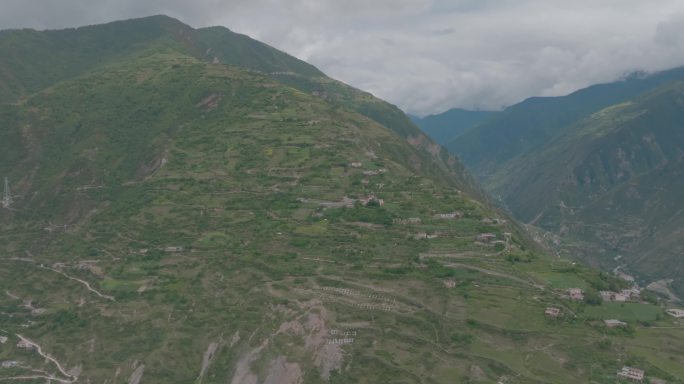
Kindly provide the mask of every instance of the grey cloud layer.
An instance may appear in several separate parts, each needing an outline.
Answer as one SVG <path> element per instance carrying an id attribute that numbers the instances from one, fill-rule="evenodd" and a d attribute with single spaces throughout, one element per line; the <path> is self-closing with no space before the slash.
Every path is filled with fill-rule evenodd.
<path id="1" fill-rule="evenodd" d="M 194 26 L 222 25 L 257 38 L 316 65 L 331 76 L 371 92 L 413 113 L 422 114 L 438 112 L 454 106 L 479 109 L 496 109 L 534 95 L 560 95 L 593 83 L 614 80 L 633 70 L 653 71 L 684 64 L 684 2 L 677 0 L 644 1 L 640 0 L 372 0 L 74 0 L 0 0 L 0 28 L 24 27 L 56 28 L 98 23 L 119 19 L 163 13 L 176 17 Z"/>

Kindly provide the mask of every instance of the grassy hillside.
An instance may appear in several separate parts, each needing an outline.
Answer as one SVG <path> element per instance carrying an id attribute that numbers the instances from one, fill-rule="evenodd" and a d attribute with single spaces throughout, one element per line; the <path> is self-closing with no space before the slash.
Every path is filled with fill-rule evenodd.
<path id="1" fill-rule="evenodd" d="M 272 73 L 213 62 L 172 45 L 160 49 L 156 42 L 133 55 L 119 57 L 53 83 L 36 92 L 25 90 L 18 101 L 0 105 L 0 172 L 9 177 L 15 195 L 11 209 L 0 209 L 0 335 L 8 339 L 0 345 L 0 380 L 29 382 L 190 383 L 548 383 L 611 382 L 624 364 L 646 369 L 647 375 L 678 383 L 684 375 L 682 323 L 664 315 L 662 307 L 646 302 L 622 306 L 568 301 L 564 290 L 580 286 L 592 299 L 600 289 L 620 289 L 625 283 L 572 262 L 546 255 L 519 226 L 482 201 L 458 162 L 425 137 L 392 106 L 326 77 Z M 605 317 L 622 319 L 630 324 L 625 329 L 607 329 L 600 324 Z M 547 305 L 561 309 L 561 317 L 550 319 L 543 315 Z"/>

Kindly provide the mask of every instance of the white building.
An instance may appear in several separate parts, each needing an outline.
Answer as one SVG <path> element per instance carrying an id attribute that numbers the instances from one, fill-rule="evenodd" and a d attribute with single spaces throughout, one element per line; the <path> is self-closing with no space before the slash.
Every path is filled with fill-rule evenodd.
<path id="1" fill-rule="evenodd" d="M 458 219 L 462 217 L 463 217 L 463 213 L 459 211 L 453 211 L 455 212 L 435 214 L 435 218 L 444 219 L 448 219 L 446 220 L 453 219 Z"/>
<path id="2" fill-rule="evenodd" d="M 668 309 L 667 308 L 666 313 L 674 317 L 679 318 L 684 318 L 684 310 L 680 309 Z"/>
<path id="3" fill-rule="evenodd" d="M 3 361 L 0 365 L 3 368 L 10 368 L 14 367 L 18 365 L 18 361 L 8 360 L 7 361 Z"/>
<path id="4" fill-rule="evenodd" d="M 582 289 L 578 288 L 570 288 L 571 289 L 568 289 L 569 297 L 571 300 L 575 300 L 577 301 L 585 299 L 583 293 Z"/>
<path id="5" fill-rule="evenodd" d="M 634 288 L 623 290 L 620 292 L 625 295 L 630 299 L 636 299 L 640 298 L 641 292 L 639 288 L 635 287 L 632 287 Z"/>
<path id="6" fill-rule="evenodd" d="M 606 319 L 608 320 L 604 320 L 604 324 L 609 328 L 621 327 L 622 326 L 627 326 L 627 323 L 621 321 L 616 319 Z"/>
<path id="7" fill-rule="evenodd" d="M 625 378 L 630 380 L 639 381 L 639 382 L 643 381 L 645 372 L 643 370 L 626 366 L 624 366 L 621 371 L 618 372 L 617 375 L 619 377 Z"/>
<path id="8" fill-rule="evenodd" d="M 629 295 L 626 295 L 622 293 L 615 293 L 614 297 L 614 301 L 619 302 L 625 302 L 629 299 Z"/>
<path id="9" fill-rule="evenodd" d="M 20 340 L 17 344 L 16 346 L 19 348 L 27 349 L 31 349 L 33 346 L 32 344 L 27 341 L 23 340 Z"/>

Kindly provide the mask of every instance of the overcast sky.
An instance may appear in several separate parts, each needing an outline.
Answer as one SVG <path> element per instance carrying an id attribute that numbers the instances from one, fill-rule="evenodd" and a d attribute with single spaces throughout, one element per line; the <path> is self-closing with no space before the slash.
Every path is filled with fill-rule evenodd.
<path id="1" fill-rule="evenodd" d="M 399 106 L 409 112 L 422 115 L 457 107 L 472 109 L 497 109 L 531 96 L 561 95 L 594 83 L 612 81 L 634 70 L 654 71 L 684 65 L 684 0 L 264 0 L 0 0 L 0 29 L 26 27 L 41 29 L 70 27 L 163 13 L 178 18 L 194 27 L 221 25 L 261 40 L 315 65 L 331 76 L 370 92 Z"/>

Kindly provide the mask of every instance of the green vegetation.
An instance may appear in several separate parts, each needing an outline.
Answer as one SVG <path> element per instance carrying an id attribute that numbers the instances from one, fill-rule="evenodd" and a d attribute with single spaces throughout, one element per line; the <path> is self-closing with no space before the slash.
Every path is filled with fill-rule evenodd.
<path id="1" fill-rule="evenodd" d="M 138 372 L 143 382 L 184 383 L 265 382 L 269 376 L 290 377 L 291 383 L 420 383 L 485 382 L 538 383 L 610 382 L 626 360 L 674 383 L 683 363 L 684 347 L 673 319 L 649 315 L 657 307 L 634 303 L 623 313 L 610 306 L 590 306 L 561 299 L 563 287 L 573 284 L 595 290 L 615 282 L 593 270 L 545 254 L 520 227 L 482 200 L 460 164 L 438 149 L 389 104 L 324 77 L 304 63 L 270 50 L 244 37 L 206 58 L 177 43 L 177 36 L 203 35 L 168 18 L 155 17 L 69 32 L 95 42 L 111 28 L 131 31 L 131 36 L 166 25 L 158 38 L 121 46 L 121 53 L 74 73 L 62 73 L 56 64 L 54 80 L 23 89 L 19 98 L 0 107 L 0 169 L 10 178 L 16 197 L 12 210 L 0 210 L 0 279 L 0 334 L 9 338 L 0 348 L 0 361 L 18 360 L 23 366 L 0 370 L 0 379 L 44 371 L 63 380 L 78 376 L 78 382 L 129 382 Z M 609 333 L 593 319 L 604 314 L 628 317 L 632 333 Z M 35 342 L 67 369 L 67 376 L 34 350 L 18 349 L 19 334 Z M 215 53 L 224 41 L 226 30 L 212 30 L 208 40 Z M 543 312 L 548 305 L 563 308 L 559 319 L 546 319 Z M 673 334 L 667 347 L 652 353 L 655 343 Z M 298 75 L 268 73 L 267 64 Z M 213 64 L 214 55 L 225 62 L 231 57 L 234 65 Z M 315 95 L 306 86 L 321 87 Z M 458 212 L 452 219 L 439 215 Z"/>

